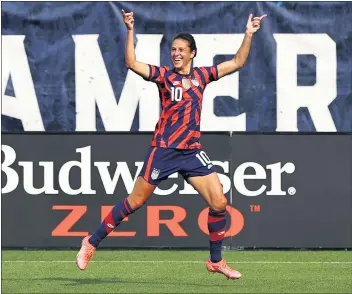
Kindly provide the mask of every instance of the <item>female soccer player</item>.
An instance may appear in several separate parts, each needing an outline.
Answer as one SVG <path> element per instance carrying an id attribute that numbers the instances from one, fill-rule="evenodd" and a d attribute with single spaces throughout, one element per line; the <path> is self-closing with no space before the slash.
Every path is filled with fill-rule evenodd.
<path id="1" fill-rule="evenodd" d="M 238 70 L 244 66 L 249 53 L 253 34 L 260 29 L 260 22 L 266 15 L 255 17 L 250 13 L 247 24 L 245 36 L 242 44 L 233 59 L 219 64 L 216 66 L 192 68 L 192 60 L 196 57 L 197 51 L 196 43 L 192 35 L 185 33 L 178 34 L 173 40 L 171 48 L 171 57 L 174 68 L 170 68 L 166 66 L 161 67 L 145 64 L 136 60 L 134 45 L 134 12 L 126 13 L 122 10 L 124 22 L 127 28 L 127 33 L 125 58 L 127 67 L 148 81 L 155 82 L 158 88 L 162 107 L 162 112 L 155 129 L 154 136 L 147 153 L 143 167 L 132 192 L 129 196 L 115 205 L 94 234 L 83 239 L 81 248 L 76 259 L 78 268 L 84 271 L 100 242 L 117 226 L 121 223 L 124 218 L 138 209 L 148 200 L 159 183 L 175 172 L 179 172 L 198 192 L 205 200 L 209 206 L 208 223 L 210 242 L 210 256 L 206 264 L 207 271 L 224 274 L 228 279 L 236 279 L 241 277 L 241 273 L 229 267 L 224 259 L 222 259 L 221 250 L 226 228 L 226 210 L 227 200 L 223 193 L 222 186 L 218 176 L 209 158 L 203 150 L 199 141 L 200 135 L 200 124 L 202 101 L 203 95 L 206 85 Z"/>

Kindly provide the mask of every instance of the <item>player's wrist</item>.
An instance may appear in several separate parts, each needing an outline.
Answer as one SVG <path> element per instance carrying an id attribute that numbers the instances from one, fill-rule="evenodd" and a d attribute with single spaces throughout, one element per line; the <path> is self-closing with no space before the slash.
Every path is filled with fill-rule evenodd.
<path id="1" fill-rule="evenodd" d="M 253 32 L 251 32 L 247 30 L 246 29 L 245 35 L 251 37 L 253 36 Z"/>

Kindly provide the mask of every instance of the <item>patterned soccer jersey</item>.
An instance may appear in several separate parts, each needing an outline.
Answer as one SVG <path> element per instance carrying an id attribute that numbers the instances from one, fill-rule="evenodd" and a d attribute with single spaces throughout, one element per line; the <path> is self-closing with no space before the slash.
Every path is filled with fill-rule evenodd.
<path id="1" fill-rule="evenodd" d="M 218 79 L 217 66 L 205 67 L 198 67 L 192 68 L 189 75 L 178 74 L 172 69 L 166 66 L 160 67 L 149 65 L 150 74 L 147 80 L 156 83 L 158 88 L 162 111 L 158 122 L 156 126 L 151 146 L 180 149 L 188 149 L 201 148 L 200 140 L 200 121 L 202 105 L 203 93 L 207 84 Z"/>

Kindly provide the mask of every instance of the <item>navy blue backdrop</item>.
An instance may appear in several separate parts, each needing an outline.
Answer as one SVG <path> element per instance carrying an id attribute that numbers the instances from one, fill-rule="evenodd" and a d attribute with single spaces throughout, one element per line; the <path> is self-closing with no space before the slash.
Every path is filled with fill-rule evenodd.
<path id="1" fill-rule="evenodd" d="M 98 41 L 117 101 L 119 100 L 127 72 L 123 56 L 126 31 L 120 14 L 121 8 L 135 13 L 135 31 L 139 34 L 164 34 L 161 44 L 160 65 L 170 65 L 169 48 L 172 38 L 177 32 L 184 31 L 196 34 L 243 34 L 249 13 L 260 15 L 264 13 L 269 14 L 261 30 L 255 37 L 249 58 L 239 77 L 239 95 L 246 98 L 238 101 L 221 96 L 215 99 L 215 115 L 220 116 L 229 116 L 246 112 L 246 131 L 275 131 L 277 125 L 276 110 L 276 47 L 273 33 L 326 33 L 336 42 L 337 58 L 337 98 L 330 104 L 329 109 L 338 132 L 352 132 L 352 4 L 347 2 L 11 2 L 2 2 L 2 35 L 26 35 L 24 44 L 39 106 L 44 125 L 46 131 L 74 131 L 76 126 L 75 117 L 75 45 L 71 35 L 84 34 L 99 34 Z M 304 55 L 297 60 L 298 70 L 297 84 L 311 86 L 315 81 L 315 59 Z M 303 108 L 298 111 L 298 131 L 315 131 L 309 112 Z M 2 115 L 2 131 L 16 132 L 23 131 L 22 121 Z M 3 93 L 9 96 L 16 96 L 10 78 L 4 85 Z M 130 130 L 135 131 L 139 129 L 138 110 Z M 98 111 L 97 114 L 97 131 L 104 131 L 104 127 Z M 217 56 L 213 62 L 220 61 L 229 56 Z"/>

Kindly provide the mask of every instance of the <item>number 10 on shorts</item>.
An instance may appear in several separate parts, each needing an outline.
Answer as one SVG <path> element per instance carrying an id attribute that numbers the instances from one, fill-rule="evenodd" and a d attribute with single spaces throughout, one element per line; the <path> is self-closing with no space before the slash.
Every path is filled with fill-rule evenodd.
<path id="1" fill-rule="evenodd" d="M 203 165 L 204 166 L 206 166 L 213 163 L 211 161 L 205 152 L 203 151 L 199 152 L 201 153 L 196 154 L 196 156 L 200 161 Z"/>

